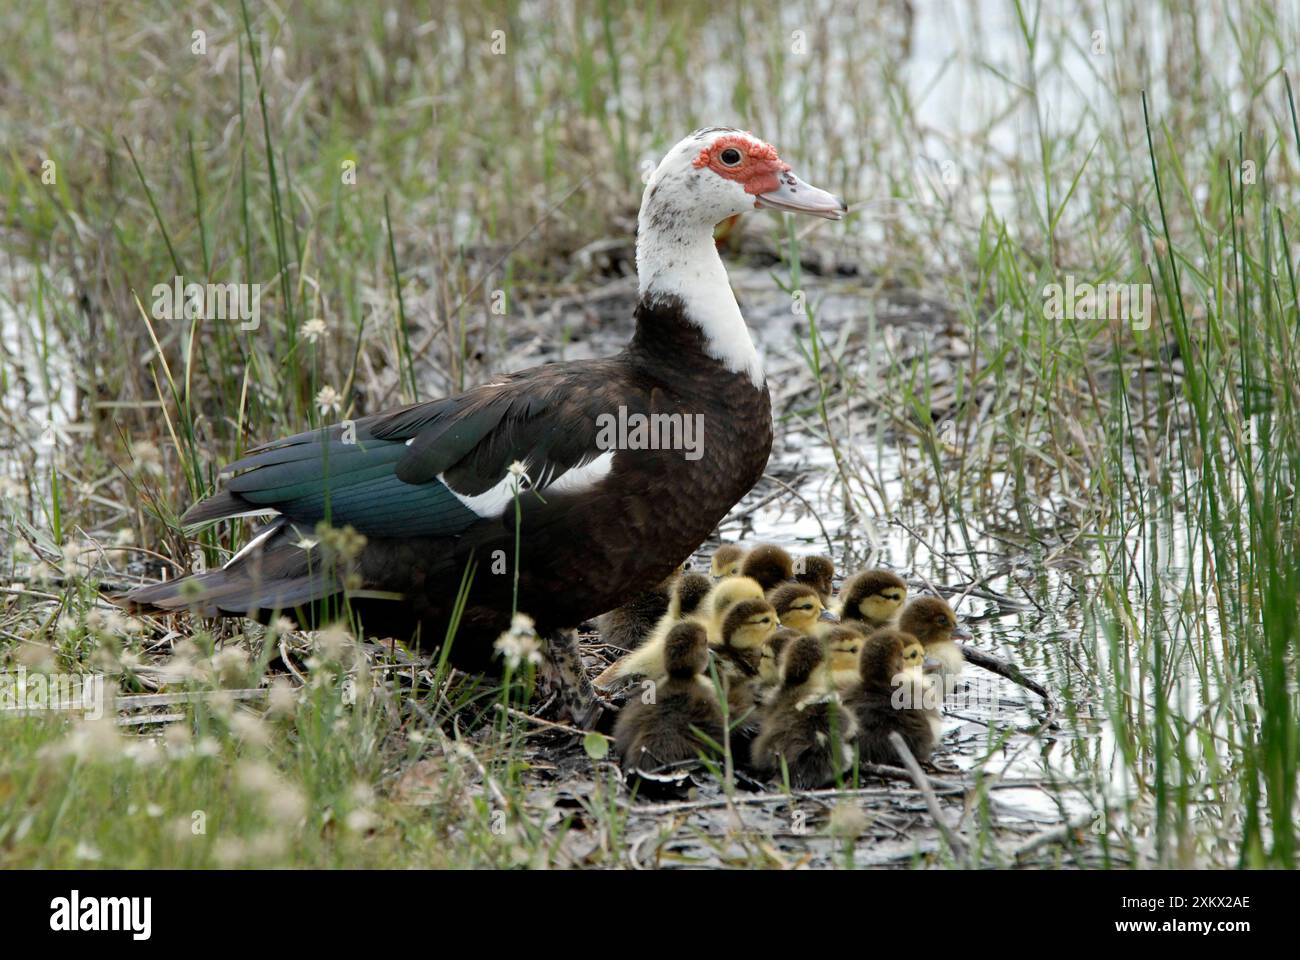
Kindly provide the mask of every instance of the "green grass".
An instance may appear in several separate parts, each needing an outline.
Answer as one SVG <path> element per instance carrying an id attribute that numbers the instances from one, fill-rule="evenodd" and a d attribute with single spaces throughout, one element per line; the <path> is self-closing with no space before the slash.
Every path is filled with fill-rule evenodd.
<path id="1" fill-rule="evenodd" d="M 1253 5 L 1206 37 L 1207 4 L 1005 5 L 1002 25 L 976 24 L 937 68 L 993 101 L 986 131 L 948 128 L 911 61 L 940 53 L 905 37 L 897 12 L 784 3 L 747 12 L 601 0 L 543 19 L 514 3 L 392 4 L 390 15 L 341 1 L 298 6 L 286 17 L 234 0 L 201 4 L 183 16 L 152 2 L 93 5 L 18 1 L 0 15 L 0 86 L 6 134 L 0 160 L 0 317 L 0 534 L 6 545 L 0 663 L 109 670 L 126 693 L 201 692 L 159 739 L 45 716 L 7 721 L 0 753 L 0 862 L 9 865 L 504 865 L 572 862 L 575 831 L 599 839 L 582 863 L 625 864 L 630 820 L 607 767 L 591 762 L 592 791 L 567 809 L 537 804 L 532 780 L 541 730 L 499 707 L 525 704 L 520 684 L 473 683 L 436 662 L 422 670 L 298 636 L 286 642 L 308 681 L 295 702 L 229 701 L 219 690 L 264 687 L 280 648 L 251 625 L 189 625 L 190 641 L 96 614 L 131 562 L 176 573 L 222 562 L 248 532 L 237 525 L 185 540 L 174 520 L 252 442 L 476 384 L 496 372 L 525 335 L 563 343 L 572 332 L 530 308 L 604 283 L 572 256 L 592 241 L 630 238 L 643 163 L 700 123 L 737 122 L 772 140 L 807 179 L 847 195 L 857 212 L 841 231 L 749 218 L 783 261 L 772 273 L 791 291 L 806 285 L 799 254 L 819 245 L 860 267 L 861 316 L 836 329 L 814 298 L 789 346 L 809 384 L 783 416 L 834 454 L 824 502 L 847 552 L 866 554 L 868 533 L 896 517 L 937 546 L 925 576 L 991 583 L 1046 610 L 1015 630 L 1016 657 L 1054 682 L 1066 734 L 1056 748 L 1088 806 L 1109 816 L 1100 861 L 1115 866 L 1294 866 L 1297 765 L 1296 621 L 1300 428 L 1296 254 L 1300 137 L 1286 63 L 1299 42 L 1295 5 Z M 152 319 L 152 287 L 174 278 L 261 283 L 261 325 Z M 1046 315 L 1043 288 L 1065 280 L 1152 284 L 1151 324 Z M 920 324 L 893 325 L 881 307 L 898 290 L 917 291 L 947 308 Z M 185 678 L 160 681 L 152 670 L 176 643 L 193 642 Z M 987 817 L 973 823 L 978 856 L 997 862 L 998 838 Z M 193 54 L 191 30 L 206 30 L 206 53 Z M 320 410 L 323 389 L 336 391 L 338 410 Z M 363 694 L 344 704 L 343 675 Z"/>

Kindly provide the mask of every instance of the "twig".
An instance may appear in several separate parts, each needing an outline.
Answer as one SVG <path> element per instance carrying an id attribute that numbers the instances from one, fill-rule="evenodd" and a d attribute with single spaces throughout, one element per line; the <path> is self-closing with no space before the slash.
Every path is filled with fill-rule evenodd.
<path id="1" fill-rule="evenodd" d="M 889 738 L 891 742 L 918 789 L 922 793 L 931 816 L 955 859 L 964 867 L 967 854 L 966 846 L 949 826 L 943 815 L 934 792 L 921 768 L 900 734 L 896 731 L 890 731 Z"/>
<path id="2" fill-rule="evenodd" d="M 151 694 L 120 696 L 115 699 L 114 706 L 116 710 L 130 710 L 172 705 L 189 702 L 200 702 L 219 696 L 227 696 L 235 700 L 258 700 L 266 698 L 269 692 L 264 688 L 239 689 L 204 691 L 195 691 L 171 694 Z"/>
<path id="3" fill-rule="evenodd" d="M 650 805 L 639 805 L 620 800 L 618 805 L 638 815 L 661 816 L 682 812 L 730 806 L 791 803 L 803 800 L 825 800 L 849 797 L 886 796 L 889 788 L 873 787 L 853 790 L 819 790 L 766 794 L 730 798 L 724 797 Z"/>
<path id="4" fill-rule="evenodd" d="M 614 740 L 610 736 L 594 731 L 584 731 L 572 726 L 551 721 L 529 714 L 515 708 L 507 707 L 500 703 L 496 703 L 492 705 L 497 712 L 503 711 L 510 716 L 544 728 L 555 730 L 585 738 L 593 732 L 607 740 Z"/>
<path id="5" fill-rule="evenodd" d="M 958 644 L 965 659 L 969 662 L 1026 688 L 1039 695 L 1045 702 L 1049 710 L 1054 714 L 1056 707 L 1049 691 L 1042 685 L 1026 675 L 1015 664 L 968 645 Z"/>
<path id="6" fill-rule="evenodd" d="M 167 714 L 145 714 L 136 716 L 117 718 L 114 723 L 118 726 L 139 726 L 151 724 L 168 724 L 185 720 L 185 714 L 169 713 Z"/>
<path id="7" fill-rule="evenodd" d="M 1012 858 L 1018 860 L 1046 845 L 1073 841 L 1075 833 L 1097 820 L 1098 814 L 1088 813 L 1077 817 L 1057 827 L 1036 834 L 1020 844 L 1009 853 Z"/>
<path id="8" fill-rule="evenodd" d="M 281 633 L 278 639 L 278 649 L 280 654 L 281 660 L 289 671 L 303 686 L 308 683 L 307 678 L 296 669 L 288 655 L 286 640 L 286 633 Z"/>
<path id="9" fill-rule="evenodd" d="M 807 499 L 794 488 L 776 476 L 769 474 L 764 474 L 765 478 L 777 484 L 805 505 L 818 524 L 827 545 L 829 555 L 834 555 L 834 544 L 828 532 L 817 511 Z"/>

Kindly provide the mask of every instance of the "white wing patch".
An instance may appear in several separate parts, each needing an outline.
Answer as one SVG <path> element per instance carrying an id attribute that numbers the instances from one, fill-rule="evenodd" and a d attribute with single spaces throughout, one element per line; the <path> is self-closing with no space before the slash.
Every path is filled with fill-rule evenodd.
<path id="1" fill-rule="evenodd" d="M 581 493 L 592 489 L 611 472 L 615 451 L 607 450 L 586 463 L 561 473 L 547 484 L 543 489 L 558 493 Z"/>
<path id="2" fill-rule="evenodd" d="M 548 473 L 534 479 L 539 492 L 578 494 L 592 489 L 611 472 L 615 451 L 609 449 L 586 463 L 553 476 Z M 496 485 L 477 495 L 466 495 L 458 492 L 448 483 L 444 473 L 436 477 L 462 504 L 482 518 L 498 517 L 513 505 L 520 482 L 520 478 L 508 472 Z M 523 488 L 525 494 L 529 488 L 526 484 Z"/>
<path id="3" fill-rule="evenodd" d="M 252 552 L 258 549 L 274 534 L 278 532 L 284 525 L 284 520 L 280 519 L 269 524 L 264 530 L 259 533 L 237 552 L 224 564 L 222 569 L 228 569 L 245 558 Z M 236 516 L 247 516 L 256 515 L 255 513 L 245 513 Z"/>

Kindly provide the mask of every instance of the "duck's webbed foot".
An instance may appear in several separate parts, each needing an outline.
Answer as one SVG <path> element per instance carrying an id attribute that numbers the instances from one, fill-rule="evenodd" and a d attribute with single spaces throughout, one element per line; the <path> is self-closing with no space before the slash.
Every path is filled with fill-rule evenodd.
<path id="1" fill-rule="evenodd" d="M 569 630 L 552 630 L 544 635 L 543 661 L 539 673 L 542 695 L 554 694 L 557 698 L 559 715 L 586 731 L 595 728 L 605 708 L 603 701 L 596 695 L 583 667 L 579 651 L 576 632 Z"/>

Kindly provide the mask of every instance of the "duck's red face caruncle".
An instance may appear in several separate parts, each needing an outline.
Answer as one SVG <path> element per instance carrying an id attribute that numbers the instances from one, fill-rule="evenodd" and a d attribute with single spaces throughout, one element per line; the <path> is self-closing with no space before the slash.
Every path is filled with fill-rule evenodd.
<path id="1" fill-rule="evenodd" d="M 697 168 L 708 167 L 720 176 L 740 183 L 747 193 L 757 195 L 775 190 L 780 186 L 779 175 L 790 170 L 790 165 L 780 160 L 776 150 L 772 145 L 741 135 L 725 135 L 720 137 L 709 147 L 704 148 L 692 164 Z"/>
<path id="2" fill-rule="evenodd" d="M 847 208 L 840 199 L 825 191 L 807 184 L 794 175 L 789 164 L 781 160 L 773 146 L 748 134 L 736 132 L 719 135 L 699 151 L 691 165 L 698 170 L 707 170 L 726 180 L 739 184 L 746 193 L 754 197 L 754 206 L 811 214 L 829 219 L 839 220 Z"/>

